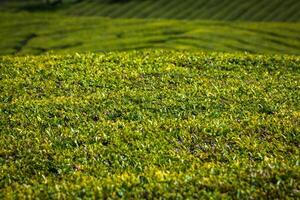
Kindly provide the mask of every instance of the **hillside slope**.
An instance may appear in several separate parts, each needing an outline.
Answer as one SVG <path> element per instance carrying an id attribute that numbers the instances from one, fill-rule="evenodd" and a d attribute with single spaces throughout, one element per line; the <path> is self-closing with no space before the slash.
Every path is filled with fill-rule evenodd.
<path id="1" fill-rule="evenodd" d="M 296 0 L 171 0 L 85 0 L 81 1 L 75 0 L 64 0 L 65 4 L 54 7 L 54 10 L 64 14 L 75 15 L 102 16 L 116 18 L 156 18 L 179 19 L 184 19 L 191 20 L 198 19 L 221 20 L 230 21 L 234 20 L 243 21 L 290 21 L 288 22 L 300 21 L 300 1 Z M 18 1 L 7 1 L 8 6 L 6 8 L 10 7 L 15 9 L 31 11 L 52 10 L 42 5 L 40 0 Z"/>
<path id="2" fill-rule="evenodd" d="M 289 54 L 300 55 L 300 23 L 270 23 L 232 22 L 204 21 L 157 20 L 133 19 L 113 19 L 98 17 L 77 17 L 63 16 L 51 13 L 23 13 L 15 14 L 2 12 L 0 15 L 0 55 L 15 54 L 40 54 L 52 52 L 58 53 L 75 52 L 93 52 L 153 48 L 180 49 L 188 49 L 209 51 L 234 52 L 266 53 L 277 54 Z"/>
<path id="3" fill-rule="evenodd" d="M 211 198 L 274 199 L 295 198 L 299 197 L 300 173 L 299 163 L 300 91 L 299 85 L 300 75 L 300 57 L 290 56 L 268 56 L 241 54 L 212 54 L 192 52 L 164 51 L 157 50 L 114 53 L 32 56 L 17 57 L 13 56 L 0 57 L 0 199 L 23 198 L 61 199 L 66 198 L 123 198 L 127 199 L 178 198 Z"/>

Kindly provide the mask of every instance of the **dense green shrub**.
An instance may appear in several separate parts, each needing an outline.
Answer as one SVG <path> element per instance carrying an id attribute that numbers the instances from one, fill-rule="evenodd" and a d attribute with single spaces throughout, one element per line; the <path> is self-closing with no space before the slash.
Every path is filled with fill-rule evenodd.
<path id="1" fill-rule="evenodd" d="M 242 54 L 212 54 L 192 52 L 158 51 L 137 51 L 122 53 L 83 54 L 14 57 L 10 56 L 0 57 L 0 198 L 108 198 L 201 198 L 271 198 L 299 198 L 299 171 L 300 91 L 299 85 L 300 75 L 300 58 L 292 56 L 269 56 Z"/>

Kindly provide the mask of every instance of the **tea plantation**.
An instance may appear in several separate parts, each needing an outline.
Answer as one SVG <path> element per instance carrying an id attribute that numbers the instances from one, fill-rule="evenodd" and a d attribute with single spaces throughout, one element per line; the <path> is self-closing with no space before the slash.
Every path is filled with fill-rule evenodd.
<path id="1" fill-rule="evenodd" d="M 201 50 L 203 51 L 264 53 L 271 54 L 287 54 L 300 55 L 300 22 L 274 22 L 270 23 L 258 22 L 235 22 L 162 20 L 130 19 L 114 19 L 98 17 L 71 17 L 48 13 L 10 13 L 4 12 L 0 14 L 1 21 L 0 22 L 0 55 L 18 54 L 24 55 L 28 54 L 63 53 L 83 52 L 124 51 L 134 49 L 147 49 L 152 48 L 175 49 Z"/>
<path id="2" fill-rule="evenodd" d="M 101 16 L 113 18 L 154 18 L 194 20 L 221 20 L 230 21 L 234 20 L 243 21 L 264 21 L 293 22 L 300 21 L 300 0 L 62 0 L 63 3 L 58 5 L 48 7 L 43 4 L 43 0 L 8 0 L 2 6 L 5 11 L 9 10 L 15 12 L 25 11 L 34 12 L 46 11 L 59 13 L 64 15 L 83 16 Z M 52 0 L 52 2 L 57 2 L 60 0 Z"/>
<path id="3" fill-rule="evenodd" d="M 300 174 L 299 160 L 300 132 L 300 56 L 270 56 L 243 54 L 206 53 L 177 51 L 152 50 L 129 51 L 131 52 L 33 56 L 5 56 L 0 58 L 1 77 L 0 82 L 0 128 L 0 199 L 19 198 L 108 198 L 141 199 L 164 198 L 252 198 L 299 198 Z"/>
<path id="4" fill-rule="evenodd" d="M 109 0 L 49 0 L 48 4 L 42 0 L 0 0 L 0 199 L 300 199 L 300 1 L 296 0 Z"/>

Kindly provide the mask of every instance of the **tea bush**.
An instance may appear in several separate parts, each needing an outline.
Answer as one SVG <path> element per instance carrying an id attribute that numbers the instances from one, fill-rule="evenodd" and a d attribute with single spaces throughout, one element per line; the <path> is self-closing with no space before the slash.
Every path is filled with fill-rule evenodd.
<path id="1" fill-rule="evenodd" d="M 273 198 L 299 198 L 300 99 L 300 56 L 270 56 L 243 54 L 233 54 L 156 50 L 147 50 L 118 53 L 108 53 L 34 56 L 0 56 L 0 198 L 93 198 L 134 198 L 138 199 L 167 198 L 185 199 L 190 198 L 240 198 L 244 199 Z"/>

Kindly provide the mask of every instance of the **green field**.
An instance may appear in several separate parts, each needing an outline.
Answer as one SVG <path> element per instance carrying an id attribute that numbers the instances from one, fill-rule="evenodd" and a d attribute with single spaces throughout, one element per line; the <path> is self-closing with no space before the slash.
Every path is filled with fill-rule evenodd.
<path id="1" fill-rule="evenodd" d="M 15 54 L 40 54 L 52 52 L 57 53 L 84 52 L 88 51 L 94 52 L 152 48 L 177 49 L 184 49 L 209 51 L 230 52 L 267 53 L 276 54 L 289 54 L 300 55 L 300 23 L 295 23 L 231 22 L 197 21 L 159 20 L 131 19 L 113 19 L 97 17 L 69 17 L 53 14 L 32 14 L 26 13 L 20 14 L 2 13 L 0 16 L 2 20 L 0 23 L 0 55 Z"/>
<path id="2" fill-rule="evenodd" d="M 296 0 L 103 0 L 63 0 L 62 4 L 47 5 L 43 0 L 0 0 L 0 199 L 300 199 L 300 11 L 300 1 Z"/>
<path id="3" fill-rule="evenodd" d="M 48 6 L 41 1 L 36 0 L 24 1 L 14 0 L 0 4 L 1 15 L 0 28 L 0 55 L 19 54 L 17 55 L 55 53 L 126 51 L 126 50 L 155 48 L 166 49 L 184 49 L 216 52 L 244 52 L 266 54 L 285 54 L 300 55 L 300 1 L 290 0 L 258 0 L 250 0 L 246 2 L 241 0 L 212 0 L 208 1 L 200 0 L 173 1 L 165 0 L 93 0 L 81 1 L 65 0 L 63 4 L 52 6 Z"/>
<path id="4" fill-rule="evenodd" d="M 49 56 L 1 57 L 0 62 L 1 77 L 0 82 L 1 115 L 0 154 L 0 198 L 75 198 L 151 198 L 263 198 L 299 198 L 300 170 L 299 156 L 300 106 L 299 101 L 300 57 L 291 56 L 260 56 L 245 54 L 219 54 L 195 53 L 176 51 L 138 51 L 119 53 L 80 54 L 60 56 L 56 55 Z"/>
<path id="5" fill-rule="evenodd" d="M 197 19 L 222 20 L 233 21 L 231 20 L 248 21 L 287 21 L 291 22 L 300 21 L 300 1 L 296 0 L 211 0 L 129 0 L 68 0 L 64 0 L 65 3 L 61 6 L 50 8 L 41 5 L 41 0 L 13 1 L 7 1 L 6 9 L 10 9 L 14 11 L 35 11 L 46 10 L 52 12 L 58 12 L 62 14 L 81 16 L 101 16 L 115 18 L 155 18 L 176 19 L 193 20 Z"/>

